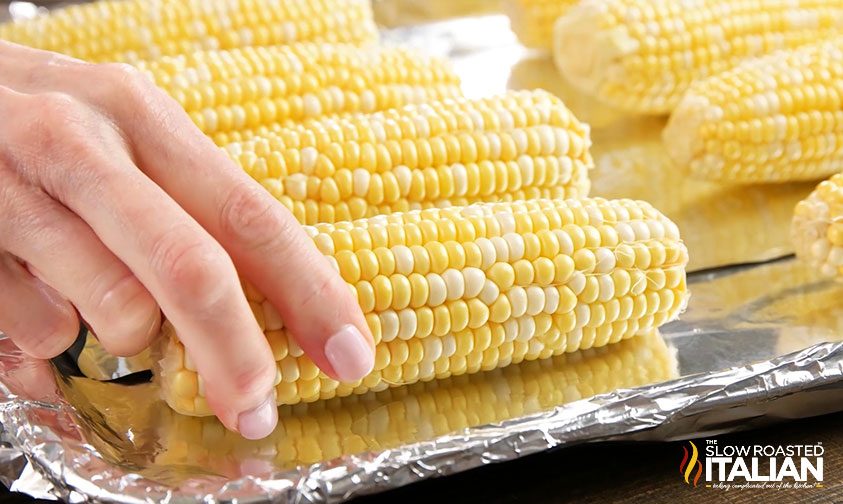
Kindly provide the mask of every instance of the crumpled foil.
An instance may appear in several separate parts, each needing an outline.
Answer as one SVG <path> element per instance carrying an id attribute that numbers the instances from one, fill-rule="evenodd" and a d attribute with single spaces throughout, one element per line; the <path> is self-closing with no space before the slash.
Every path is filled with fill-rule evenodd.
<path id="1" fill-rule="evenodd" d="M 247 441 L 225 430 L 216 419 L 177 416 L 159 401 L 153 383 L 129 385 L 76 376 L 57 376 L 48 364 L 23 357 L 8 340 L 0 340 L 0 422 L 4 426 L 0 477 L 16 489 L 75 501 L 154 502 L 250 501 L 333 502 L 564 445 L 615 439 L 670 440 L 710 435 L 753 427 L 782 419 L 816 415 L 838 410 L 843 402 L 843 343 L 830 342 L 843 335 L 843 287 L 823 280 L 797 261 L 788 259 L 761 265 L 692 274 L 690 282 L 695 298 L 682 320 L 667 325 L 658 333 L 642 335 L 616 345 L 513 366 L 490 372 L 281 409 L 279 429 L 264 441 Z"/>
<path id="2" fill-rule="evenodd" d="M 580 118 L 592 124 L 595 196 L 648 199 L 678 223 L 691 253 L 691 303 L 681 320 L 619 344 L 474 375 L 392 389 L 360 396 L 281 408 L 279 429 L 264 441 L 246 441 L 227 431 L 214 418 L 189 418 L 174 414 L 159 401 L 154 383 L 102 382 L 149 366 L 143 357 L 133 360 L 112 360 L 89 341 L 77 362 L 82 373 L 58 372 L 48 363 L 25 358 L 7 339 L 0 339 L 0 480 L 15 490 L 68 501 L 155 502 L 266 501 L 333 502 L 552 448 L 602 440 L 671 440 L 719 434 L 786 419 L 834 412 L 843 406 L 843 317 L 843 287 L 821 279 L 811 270 L 793 259 L 777 259 L 793 252 L 786 232 L 793 205 L 812 190 L 813 184 L 729 187 L 685 179 L 665 156 L 660 139 L 664 118 L 623 116 L 572 90 L 556 73 L 547 55 L 525 50 L 514 39 L 503 16 L 496 15 L 388 29 L 384 40 L 419 46 L 452 59 L 469 96 L 496 93 L 508 88 L 544 88 L 561 96 Z M 383 26 L 402 25 L 403 0 L 377 0 Z M 437 7 L 455 3 L 436 0 L 410 12 L 410 19 L 447 16 Z M 29 2 L 15 2 L 15 16 L 25 17 L 39 13 Z M 472 8 L 486 9 L 483 0 L 471 0 Z"/>

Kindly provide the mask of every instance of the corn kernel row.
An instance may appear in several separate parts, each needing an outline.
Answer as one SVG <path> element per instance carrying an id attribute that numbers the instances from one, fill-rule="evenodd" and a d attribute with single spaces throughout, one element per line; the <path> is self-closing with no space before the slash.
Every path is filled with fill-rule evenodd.
<path id="1" fill-rule="evenodd" d="M 378 37 L 369 0 L 102 0 L 95 2 L 70 6 L 29 20 L 0 24 L 0 39 L 69 55 L 94 62 L 120 61 L 131 62 L 207 50 L 221 50 L 250 46 L 270 46 L 306 41 L 325 43 L 347 43 L 362 45 L 375 42 Z"/>
<path id="2" fill-rule="evenodd" d="M 694 84 L 673 113 L 664 134 L 667 151 L 678 165 L 698 177 L 725 182 L 779 182 L 820 179 L 840 171 L 843 158 L 843 113 L 843 38 L 836 38 L 797 49 L 747 61 L 733 69 Z"/>
<path id="3" fill-rule="evenodd" d="M 227 152 L 247 173 L 260 182 L 302 222 L 308 224 L 358 219 L 398 211 L 466 204 L 481 201 L 504 201 L 535 198 L 557 198 L 586 196 L 589 189 L 588 172 L 592 166 L 588 128 L 577 120 L 559 99 L 544 91 L 510 93 L 486 99 L 451 99 L 393 110 L 369 116 L 311 121 L 228 146 Z"/>
<path id="4" fill-rule="evenodd" d="M 843 279 L 843 175 L 839 174 L 819 184 L 812 194 L 796 206 L 792 226 L 793 242 L 796 248 L 797 255 L 818 270 L 822 275 L 839 280 Z"/>
<path id="5" fill-rule="evenodd" d="M 178 101 L 202 131 L 223 145 L 311 118 L 361 112 L 367 113 L 460 95 L 459 79 L 446 61 L 403 48 L 376 48 L 362 49 L 351 45 L 302 43 L 286 46 L 241 48 L 236 50 L 202 52 L 138 64 L 139 68 Z"/>
<path id="6" fill-rule="evenodd" d="M 560 18 L 555 27 L 553 51 L 557 65 L 564 75 L 584 91 L 627 111 L 661 114 L 670 112 L 694 81 L 726 71 L 745 59 L 766 55 L 781 49 L 790 49 L 821 40 L 838 33 L 843 29 L 843 0 L 687 0 L 680 2 L 673 0 L 584 0 Z"/>
<path id="7" fill-rule="evenodd" d="M 226 429 L 214 417 L 200 418 L 169 414 L 164 422 L 162 447 L 156 459 L 157 464 L 200 466 L 233 477 L 240 477 L 241 467 L 228 465 L 232 454 L 239 461 L 245 458 L 265 460 L 277 468 L 285 468 L 315 463 L 370 450 L 382 450 L 431 439 L 481 425 L 486 425 L 547 411 L 560 405 L 599 394 L 664 381 L 678 375 L 674 354 L 657 332 L 650 333 L 607 347 L 562 355 L 546 360 L 528 362 L 484 373 L 384 390 L 380 392 L 308 404 L 280 407 L 278 428 L 269 438 L 259 441 L 249 441 Z"/>
<path id="8" fill-rule="evenodd" d="M 278 361 L 276 391 L 278 404 L 292 404 L 381 390 L 393 386 L 493 369 L 515 363 L 610 344 L 650 330 L 676 317 L 687 302 L 685 267 L 688 257 L 675 225 L 648 204 L 629 200 L 575 199 L 479 204 L 461 208 L 433 209 L 377 216 L 364 220 L 305 227 L 314 242 L 348 284 L 362 308 L 377 346 L 373 373 L 357 383 L 339 383 L 322 374 L 288 334 L 277 311 L 257 290 L 246 286 L 246 295 Z M 167 339 L 159 374 L 165 399 L 178 412 L 194 415 L 209 415 L 202 380 L 177 337 Z"/>

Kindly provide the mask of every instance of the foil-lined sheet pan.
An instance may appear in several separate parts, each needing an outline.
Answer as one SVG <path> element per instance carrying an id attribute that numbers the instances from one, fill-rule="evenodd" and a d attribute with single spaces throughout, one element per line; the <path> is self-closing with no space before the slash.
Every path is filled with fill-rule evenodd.
<path id="1" fill-rule="evenodd" d="M 843 343 L 824 342 L 841 339 L 843 286 L 819 280 L 799 262 L 788 259 L 757 266 L 731 268 L 690 277 L 695 297 L 682 321 L 669 324 L 659 333 L 640 336 L 617 345 L 514 366 L 482 374 L 388 390 L 374 394 L 282 408 L 280 428 L 265 441 L 246 441 L 227 431 L 214 419 L 176 416 L 156 399 L 155 384 L 124 385 L 80 377 L 59 377 L 57 385 L 50 365 L 22 357 L 7 340 L 0 340 L 0 420 L 7 449 L 0 451 L 0 477 L 20 490 L 56 494 L 72 501 L 90 499 L 123 502 L 195 501 L 244 499 L 249 501 L 332 502 L 563 445 L 609 439 L 679 439 L 744 429 L 779 419 L 814 415 L 837 410 L 843 398 Z M 21 452 L 26 454 L 29 469 L 20 476 Z"/>
<path id="2" fill-rule="evenodd" d="M 669 440 L 733 431 L 781 419 L 821 414 L 839 409 L 843 392 L 843 324 L 843 287 L 818 279 L 813 272 L 792 259 L 771 260 L 791 253 L 787 230 L 793 205 L 810 191 L 813 184 L 731 187 L 686 180 L 665 156 L 659 136 L 665 119 L 623 116 L 574 91 L 556 73 L 547 55 L 529 52 L 517 44 L 503 15 L 490 15 L 416 26 L 418 20 L 449 17 L 448 5 L 483 13 L 494 0 L 410 2 L 399 0 L 376 0 L 375 8 L 384 26 L 412 25 L 385 30 L 385 42 L 415 45 L 452 58 L 468 95 L 492 94 L 508 88 L 544 88 L 561 96 L 580 118 L 592 124 L 595 196 L 648 199 L 678 223 L 692 255 L 691 304 L 681 320 L 650 334 L 607 348 L 586 351 L 476 375 L 388 390 L 375 394 L 282 408 L 280 428 L 267 440 L 249 443 L 228 432 L 213 418 L 198 419 L 175 416 L 156 397 L 155 385 L 100 382 L 147 366 L 143 358 L 130 361 L 109 359 L 91 341 L 77 363 L 86 377 L 57 373 L 50 365 L 23 357 L 8 340 L 0 339 L 0 481 L 40 497 L 60 497 L 68 501 L 160 502 L 249 501 L 331 502 L 556 447 L 600 440 L 627 439 Z M 28 17 L 39 11 L 27 2 L 16 2 L 16 16 Z"/>
<path id="3" fill-rule="evenodd" d="M 678 224 L 690 253 L 689 270 L 694 271 L 729 265 L 761 262 L 793 253 L 789 235 L 789 221 L 796 203 L 808 195 L 816 183 L 742 186 L 732 186 L 689 179 L 667 157 L 661 136 L 667 118 L 623 114 L 577 91 L 558 74 L 549 55 L 542 52 L 529 50 L 518 44 L 505 15 L 490 15 L 442 22 L 431 25 L 405 27 L 385 31 L 384 38 L 388 43 L 407 44 L 451 59 L 463 82 L 463 88 L 467 96 L 485 96 L 503 92 L 508 89 L 545 89 L 561 97 L 578 118 L 590 124 L 596 168 L 591 172 L 593 196 L 648 200 Z"/>

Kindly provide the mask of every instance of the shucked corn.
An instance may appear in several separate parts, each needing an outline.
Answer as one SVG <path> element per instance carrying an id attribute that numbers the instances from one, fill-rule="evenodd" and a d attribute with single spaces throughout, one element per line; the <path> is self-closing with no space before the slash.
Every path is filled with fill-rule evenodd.
<path id="1" fill-rule="evenodd" d="M 728 70 L 744 59 L 765 55 L 780 49 L 787 49 L 824 39 L 843 30 L 843 0 L 583 0 L 558 21 L 555 27 L 553 49 L 558 68 L 577 86 L 611 104 L 632 111 L 646 113 L 666 113 L 671 111 L 694 81 Z"/>
<path id="2" fill-rule="evenodd" d="M 207 50 L 228 49 L 247 46 L 266 46 L 305 41 L 335 43 L 367 44 L 378 40 L 369 0 L 101 0 L 87 4 L 70 6 L 31 20 L 0 24 L 0 39 L 66 54 L 91 61 L 135 61 Z"/>
<path id="3" fill-rule="evenodd" d="M 747 61 L 733 69 L 694 84 L 673 113 L 664 134 L 666 148 L 676 163 L 697 177 L 728 182 L 781 182 L 824 178 L 843 169 L 843 108 L 843 37 Z"/>
<path id="4" fill-rule="evenodd" d="M 210 51 L 162 59 L 137 65 L 181 104 L 201 130 L 223 145 L 250 137 L 257 132 L 265 132 L 274 126 L 287 125 L 310 118 L 358 112 L 368 113 L 401 106 L 460 95 L 459 79 L 446 61 L 403 48 L 359 48 L 351 45 L 303 43 L 286 46 L 241 48 L 229 51 Z"/>
<path id="5" fill-rule="evenodd" d="M 592 166 L 588 128 L 577 120 L 559 99 L 545 92 L 514 92 L 486 99 L 454 99 L 387 111 L 376 115 L 313 121 L 227 147 L 230 156 L 294 213 L 299 222 L 310 224 L 358 219 L 375 215 L 437 206 L 460 205 L 481 201 L 503 201 L 544 197 L 556 198 L 586 196 L 589 189 L 588 171 Z"/>
<path id="6" fill-rule="evenodd" d="M 264 329 L 278 365 L 275 391 L 278 404 L 293 404 L 382 390 L 390 386 L 478 372 L 582 349 L 604 346 L 651 330 L 676 317 L 685 306 L 687 251 L 674 224 L 647 203 L 628 200 L 579 199 L 563 200 L 544 199 L 510 203 L 496 203 L 383 215 L 363 220 L 305 227 L 317 247 L 332 262 L 357 298 L 377 344 L 374 372 L 357 383 L 339 383 L 323 375 L 288 335 L 275 308 L 251 287 L 245 290 L 260 326 Z M 170 327 L 158 375 L 166 402 L 179 413 L 201 416 L 211 414 L 204 397 L 204 385 L 188 355 Z"/>
<path id="7" fill-rule="evenodd" d="M 792 227 L 793 240 L 798 256 L 816 268 L 825 276 L 843 281 L 843 174 L 838 174 L 819 184 L 811 195 L 796 206 Z"/>
<path id="8" fill-rule="evenodd" d="M 269 462 L 277 469 L 311 464 L 374 449 L 381 450 L 428 440 L 470 428 L 543 412 L 564 404 L 603 393 L 665 381 L 678 375 L 675 356 L 658 332 L 652 331 L 638 337 L 612 345 L 530 362 L 485 373 L 414 385 L 400 389 L 390 389 L 350 399 L 335 399 L 318 403 L 283 407 L 279 413 L 279 426 L 270 437 L 259 441 L 249 441 L 226 429 L 213 417 L 197 418 L 167 413 L 162 430 L 161 448 L 156 458 L 156 464 L 202 467 L 235 478 L 240 476 L 239 462 L 245 454 Z M 233 454 L 239 454 L 234 465 L 230 465 Z"/>
<path id="9" fill-rule="evenodd" d="M 561 16 L 572 6 L 577 3 L 577 0 L 504 0 L 504 7 L 510 19 L 511 27 L 523 45 L 533 48 L 550 49 L 552 45 L 553 27 L 557 19 Z"/>

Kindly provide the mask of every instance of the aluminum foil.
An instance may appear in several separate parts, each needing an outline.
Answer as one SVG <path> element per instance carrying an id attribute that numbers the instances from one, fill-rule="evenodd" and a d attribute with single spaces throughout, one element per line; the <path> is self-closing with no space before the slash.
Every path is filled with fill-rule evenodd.
<path id="1" fill-rule="evenodd" d="M 147 366 L 144 360 L 114 361 L 90 343 L 77 361 L 83 373 L 57 372 L 50 364 L 25 358 L 7 339 L 0 339 L 0 481 L 39 497 L 59 497 L 68 501 L 163 502 L 248 501 L 333 502 L 556 447 L 602 440 L 629 439 L 670 440 L 729 432 L 779 420 L 825 413 L 841 409 L 843 364 L 843 319 L 843 287 L 818 279 L 811 270 L 791 259 L 772 260 L 792 252 L 786 233 L 793 205 L 811 190 L 811 184 L 732 187 L 687 180 L 666 159 L 659 136 L 665 119 L 623 116 L 577 93 L 558 77 L 547 55 L 525 51 L 516 42 L 503 16 L 494 15 L 386 30 L 386 42 L 415 45 L 452 58 L 468 95 L 484 95 L 510 88 L 545 88 L 561 96 L 579 117 L 591 124 L 595 158 L 594 195 L 648 199 L 678 223 L 692 255 L 691 302 L 681 320 L 623 343 L 466 377 L 420 384 L 361 396 L 282 408 L 280 427 L 268 440 L 249 443 L 226 431 L 214 418 L 188 418 L 175 415 L 158 400 L 154 383 L 100 382 Z M 377 6 L 384 26 L 401 25 L 406 10 L 398 0 L 380 0 Z M 426 16 L 448 17 L 435 7 L 449 2 L 417 2 L 413 22 Z M 39 11 L 27 2 L 16 2 L 15 16 L 35 15 Z"/>
<path id="2" fill-rule="evenodd" d="M 689 280 L 695 296 L 682 320 L 666 325 L 660 333 L 639 336 L 620 344 L 476 375 L 388 390 L 374 394 L 282 408 L 280 428 L 264 442 L 246 441 L 224 430 L 214 418 L 186 418 L 170 412 L 156 397 L 155 384 L 122 385 L 78 376 L 56 376 L 49 364 L 24 358 L 8 340 L 0 340 L 0 421 L 4 427 L 1 477 L 17 489 L 71 499 L 134 502 L 283 499 L 292 502 L 332 502 L 559 446 L 608 439 L 668 440 L 708 435 L 748 428 L 780 419 L 820 414 L 838 410 L 843 398 L 843 344 L 832 342 L 843 334 L 843 287 L 816 278 L 805 266 L 789 258 L 762 265 L 693 274 Z"/>

